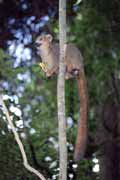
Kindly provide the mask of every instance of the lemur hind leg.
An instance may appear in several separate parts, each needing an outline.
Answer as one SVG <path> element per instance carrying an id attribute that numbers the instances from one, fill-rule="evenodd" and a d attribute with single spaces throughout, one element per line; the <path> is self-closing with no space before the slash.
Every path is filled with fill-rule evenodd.
<path id="1" fill-rule="evenodd" d="M 75 67 L 77 66 L 73 64 L 69 64 L 66 69 L 66 74 L 65 79 L 69 79 L 74 77 L 78 75 L 79 73 L 79 69 L 80 71 L 79 67 Z"/>

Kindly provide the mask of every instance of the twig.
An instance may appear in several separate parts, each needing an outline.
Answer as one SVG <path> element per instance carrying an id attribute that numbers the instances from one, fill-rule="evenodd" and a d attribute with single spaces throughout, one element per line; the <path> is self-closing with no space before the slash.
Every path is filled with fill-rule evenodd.
<path id="1" fill-rule="evenodd" d="M 44 176 L 38 171 L 29 165 L 26 154 L 24 148 L 24 147 L 19 137 L 18 133 L 17 133 L 13 123 L 10 116 L 7 108 L 2 97 L 2 95 L 0 95 L 0 104 L 3 108 L 3 110 L 6 116 L 8 122 L 11 127 L 13 133 L 16 141 L 18 145 L 23 159 L 23 163 L 26 169 L 31 172 L 38 176 L 41 180 L 46 180 Z"/>

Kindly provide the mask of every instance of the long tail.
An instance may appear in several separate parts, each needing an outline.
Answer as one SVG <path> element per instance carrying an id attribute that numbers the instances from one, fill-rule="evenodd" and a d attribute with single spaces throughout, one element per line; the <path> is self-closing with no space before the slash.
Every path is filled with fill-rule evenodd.
<path id="1" fill-rule="evenodd" d="M 79 94 L 80 98 L 80 118 L 78 122 L 78 129 L 76 142 L 74 156 L 74 160 L 77 161 L 78 161 L 83 158 L 85 152 L 87 141 L 87 122 L 88 106 L 88 96 L 87 89 L 86 80 L 85 76 L 84 71 L 80 71 L 77 77 L 78 89 Z"/>

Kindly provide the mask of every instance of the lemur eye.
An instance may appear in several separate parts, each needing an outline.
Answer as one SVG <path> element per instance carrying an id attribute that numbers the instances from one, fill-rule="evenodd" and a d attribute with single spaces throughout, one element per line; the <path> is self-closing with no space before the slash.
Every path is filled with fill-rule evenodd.
<path id="1" fill-rule="evenodd" d="M 42 37 L 40 37 L 39 39 L 41 42 L 42 38 Z"/>

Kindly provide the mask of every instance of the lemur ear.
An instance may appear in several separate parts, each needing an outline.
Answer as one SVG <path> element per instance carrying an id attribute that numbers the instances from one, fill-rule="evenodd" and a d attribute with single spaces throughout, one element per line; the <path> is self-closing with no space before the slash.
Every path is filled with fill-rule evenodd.
<path id="1" fill-rule="evenodd" d="M 53 38 L 51 34 L 47 34 L 46 36 L 49 42 L 52 42 Z"/>

